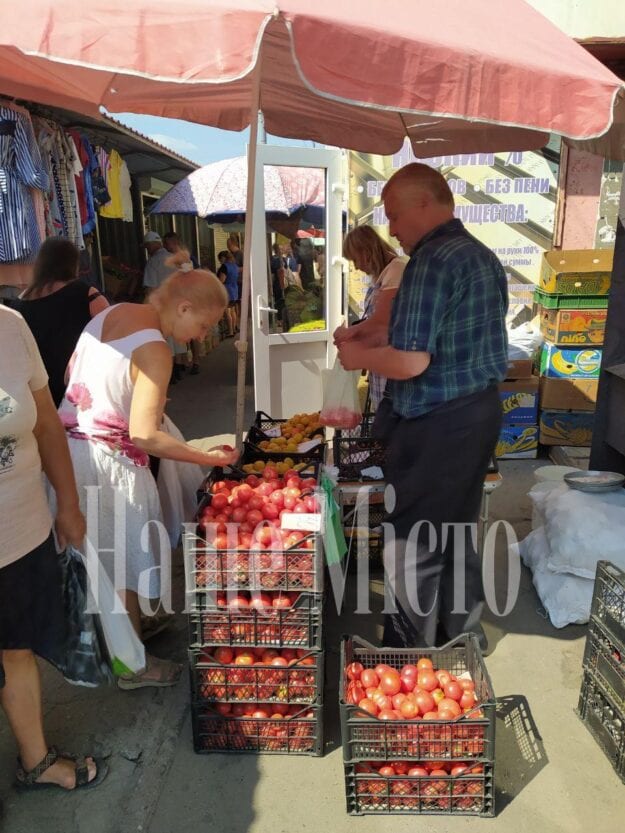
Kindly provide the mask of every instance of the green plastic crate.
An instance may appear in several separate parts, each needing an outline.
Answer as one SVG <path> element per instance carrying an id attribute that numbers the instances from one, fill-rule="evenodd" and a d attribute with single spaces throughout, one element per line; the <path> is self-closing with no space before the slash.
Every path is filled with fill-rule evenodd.
<path id="1" fill-rule="evenodd" d="M 546 308 L 567 309 L 603 309 L 608 307 L 609 300 L 609 296 L 583 295 L 570 296 L 547 293 L 537 288 L 534 291 L 534 302 Z"/>

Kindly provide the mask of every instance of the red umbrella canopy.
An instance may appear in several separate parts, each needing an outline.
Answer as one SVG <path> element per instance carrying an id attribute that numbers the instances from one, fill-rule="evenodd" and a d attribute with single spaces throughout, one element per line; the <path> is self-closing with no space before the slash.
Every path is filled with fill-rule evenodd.
<path id="1" fill-rule="evenodd" d="M 274 134 L 385 154 L 397 151 L 407 133 L 417 155 L 423 157 L 458 152 L 531 148 L 543 145 L 549 132 L 560 134 L 585 148 L 616 158 L 624 154 L 625 100 L 623 82 L 522 0 L 508 0 L 498 13 L 490 0 L 445 0 L 444 7 L 429 0 L 315 0 L 175 0 L 26 0 L 3 3 L 0 13 L 0 87 L 6 94 L 91 113 L 101 104 L 113 112 L 129 111 L 178 118 L 239 131 L 249 123 L 255 79 L 260 84 L 260 104 L 268 131 Z"/>

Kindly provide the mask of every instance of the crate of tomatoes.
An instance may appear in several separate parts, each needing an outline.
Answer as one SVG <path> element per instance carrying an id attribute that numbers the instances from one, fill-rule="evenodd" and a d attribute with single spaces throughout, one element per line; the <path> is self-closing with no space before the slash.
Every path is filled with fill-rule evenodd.
<path id="1" fill-rule="evenodd" d="M 318 488 L 317 469 L 314 476 L 301 476 L 297 470 L 290 470 L 280 477 L 274 467 L 266 466 L 261 476 L 239 472 L 213 472 L 206 484 L 196 517 L 197 525 L 195 532 L 187 532 L 184 537 L 184 550 L 187 591 L 223 590 L 323 592 L 322 527 L 322 504 Z"/>
<path id="2" fill-rule="evenodd" d="M 201 754 L 216 752 L 238 752 L 319 756 L 323 755 L 323 723 L 321 706 L 304 706 L 273 703 L 239 702 L 194 706 L 192 710 L 193 740 L 195 752 Z"/>
<path id="3" fill-rule="evenodd" d="M 376 648 L 357 637 L 343 637 L 341 647 L 340 709 L 344 762 L 404 760 L 494 763 L 495 745 L 495 697 L 476 637 L 466 633 L 441 648 Z"/>
<path id="4" fill-rule="evenodd" d="M 190 616 L 190 642 L 192 647 L 227 645 L 239 647 L 256 647 L 318 649 L 322 648 L 321 595 L 294 591 L 251 591 L 229 590 L 194 594 Z"/>
<path id="5" fill-rule="evenodd" d="M 443 761 L 371 761 L 345 764 L 345 773 L 347 812 L 352 815 L 375 814 L 446 814 L 490 817 L 494 816 L 494 781 L 492 764 L 472 761 L 455 762 Z"/>
<path id="6" fill-rule="evenodd" d="M 220 647 L 189 650 L 192 697 L 195 704 L 251 702 L 274 703 L 284 705 L 316 705 L 321 703 L 323 693 L 324 653 L 301 649 L 242 648 Z"/>

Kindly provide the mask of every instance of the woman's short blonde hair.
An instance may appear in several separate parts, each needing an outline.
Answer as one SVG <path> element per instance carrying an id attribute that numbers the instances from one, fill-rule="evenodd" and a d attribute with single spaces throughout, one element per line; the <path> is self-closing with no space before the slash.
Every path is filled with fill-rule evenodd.
<path id="1" fill-rule="evenodd" d="M 362 225 L 355 228 L 346 235 L 343 246 L 343 256 L 353 261 L 360 255 L 366 254 L 371 269 L 372 277 L 378 278 L 386 266 L 398 255 L 389 243 L 379 236 L 370 226 Z"/>
<path id="2" fill-rule="evenodd" d="M 216 308 L 225 309 L 230 301 L 225 287 L 215 274 L 207 270 L 193 268 L 188 251 L 181 249 L 168 258 L 166 263 L 176 269 L 159 287 L 152 292 L 150 298 L 161 305 L 175 305 L 183 301 L 188 301 L 196 309 Z"/>

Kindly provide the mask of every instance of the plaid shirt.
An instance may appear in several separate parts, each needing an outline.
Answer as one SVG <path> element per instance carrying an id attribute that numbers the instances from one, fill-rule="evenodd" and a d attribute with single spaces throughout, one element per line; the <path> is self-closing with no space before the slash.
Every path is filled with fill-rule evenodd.
<path id="1" fill-rule="evenodd" d="M 390 381 L 388 391 L 392 399 L 394 411 L 405 418 L 417 417 L 448 401 L 480 391 L 505 378 L 507 367 L 507 337 L 505 319 L 508 304 L 506 276 L 499 260 L 487 247 L 467 232 L 459 219 L 452 219 L 434 229 L 422 238 L 414 249 L 393 304 L 388 341 L 394 348 L 405 351 L 424 351 L 431 355 L 430 365 L 424 373 L 411 379 Z"/>

